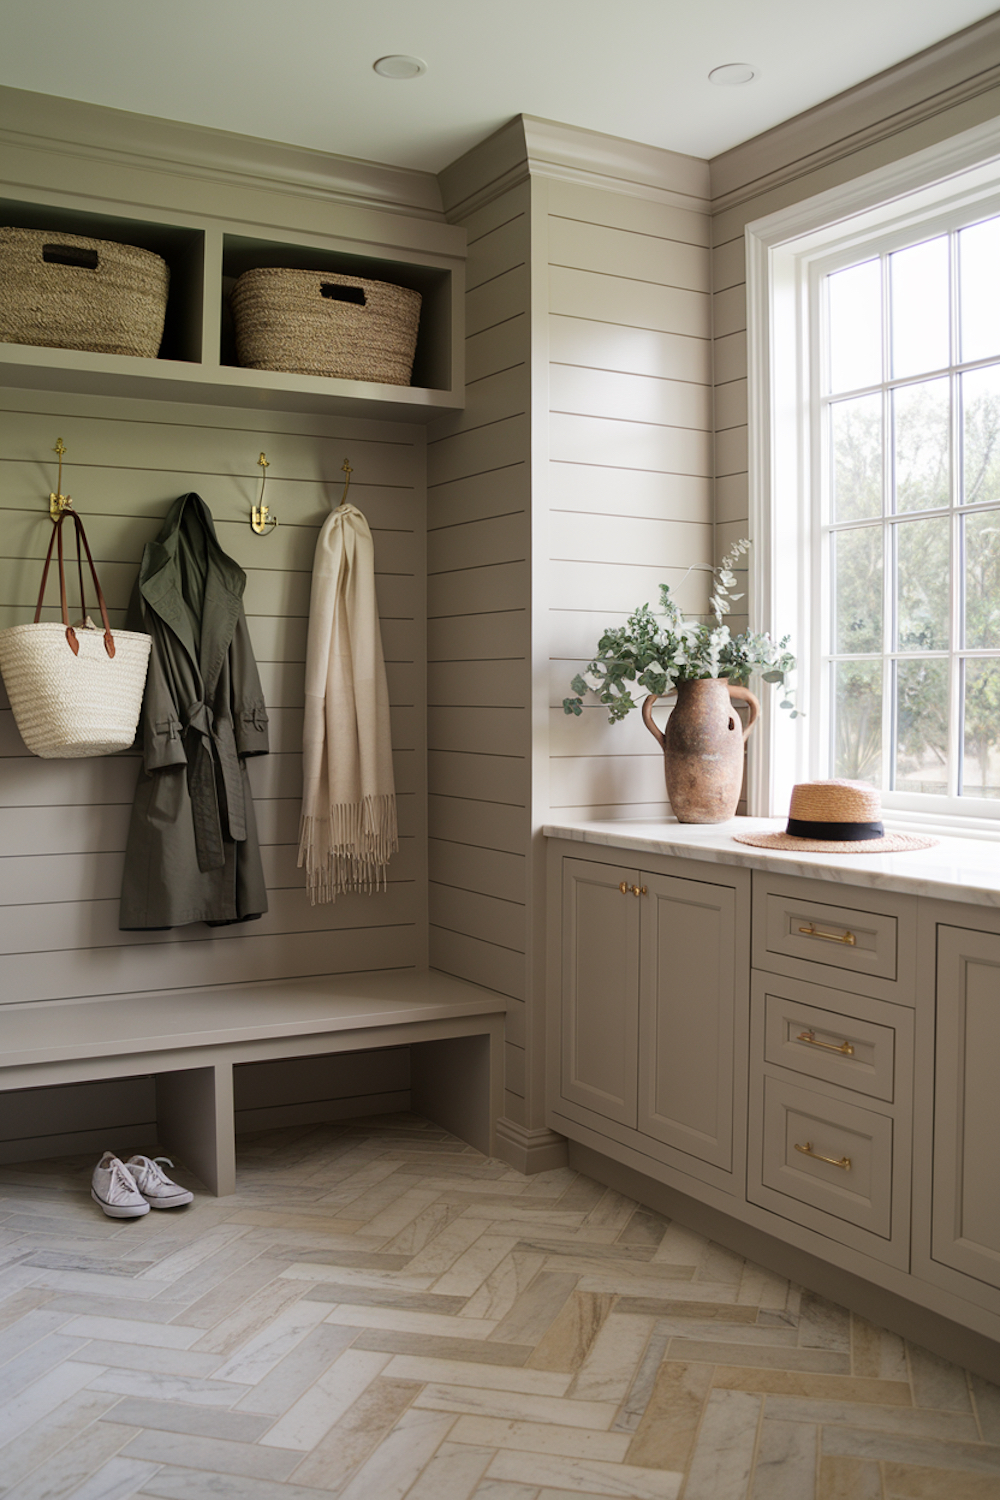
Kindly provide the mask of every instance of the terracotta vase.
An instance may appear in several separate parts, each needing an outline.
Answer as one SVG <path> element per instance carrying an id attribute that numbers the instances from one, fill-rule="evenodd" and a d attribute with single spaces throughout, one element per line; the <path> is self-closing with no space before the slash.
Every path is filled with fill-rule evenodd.
<path id="1" fill-rule="evenodd" d="M 721 678 L 680 682 L 671 692 L 677 693 L 677 702 L 668 719 L 663 733 L 653 721 L 651 710 L 659 695 L 649 695 L 641 706 L 644 723 L 663 748 L 667 795 L 676 818 L 682 823 L 709 824 L 725 822 L 735 815 L 742 783 L 744 744 L 761 711 L 759 701 L 751 691 Z M 731 704 L 732 698 L 749 703 L 751 712 L 745 729 Z"/>

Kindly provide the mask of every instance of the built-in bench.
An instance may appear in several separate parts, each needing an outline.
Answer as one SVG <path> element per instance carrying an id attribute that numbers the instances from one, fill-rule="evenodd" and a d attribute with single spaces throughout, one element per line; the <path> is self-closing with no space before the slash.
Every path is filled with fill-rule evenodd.
<path id="1" fill-rule="evenodd" d="M 235 1192 L 236 1174 L 233 1068 L 236 1064 L 399 1046 L 410 1048 L 412 1107 L 487 1154 L 494 1154 L 496 1120 L 502 1112 L 504 996 L 439 972 L 406 970 L 9 1005 L 0 1008 L 0 1091 L 145 1075 L 155 1078 L 156 1120 L 160 1147 L 184 1162 L 215 1195 Z"/>

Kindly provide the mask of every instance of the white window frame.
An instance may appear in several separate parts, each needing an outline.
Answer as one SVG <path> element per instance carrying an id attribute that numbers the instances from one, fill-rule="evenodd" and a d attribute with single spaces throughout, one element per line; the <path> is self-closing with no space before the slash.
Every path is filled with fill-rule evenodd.
<path id="1" fill-rule="evenodd" d="M 803 686 L 818 679 L 820 646 L 812 626 L 812 600 L 825 592 L 820 549 L 815 542 L 812 497 L 818 462 L 811 449 L 811 403 L 816 386 L 817 358 L 810 317 L 811 286 L 818 264 L 849 253 L 873 237 L 901 235 L 943 215 L 971 210 L 1000 193 L 1000 121 L 993 121 L 746 226 L 747 271 L 750 530 L 754 543 L 749 560 L 752 628 L 792 636 Z M 792 784 L 816 775 L 827 713 L 818 708 L 793 721 L 777 708 L 767 714 L 751 748 L 748 769 L 748 809 L 753 816 L 785 816 Z M 1000 839 L 1000 818 L 934 812 L 894 806 L 886 812 L 894 825 Z M 808 710 L 807 693 L 800 691 L 800 703 Z"/>

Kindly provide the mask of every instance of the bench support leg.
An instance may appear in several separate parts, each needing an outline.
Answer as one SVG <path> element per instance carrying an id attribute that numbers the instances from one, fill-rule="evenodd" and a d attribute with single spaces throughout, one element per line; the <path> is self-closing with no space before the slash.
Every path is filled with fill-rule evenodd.
<path id="1" fill-rule="evenodd" d="M 494 1033 L 411 1043 L 411 1108 L 489 1156 L 495 1154 L 495 1125 L 501 1106 L 503 1038 L 499 1025 Z"/>
<path id="2" fill-rule="evenodd" d="M 164 1148 L 174 1152 L 217 1197 L 235 1192 L 235 1145 L 232 1064 L 221 1060 L 213 1066 L 156 1074 L 156 1104 L 158 1133 Z"/>

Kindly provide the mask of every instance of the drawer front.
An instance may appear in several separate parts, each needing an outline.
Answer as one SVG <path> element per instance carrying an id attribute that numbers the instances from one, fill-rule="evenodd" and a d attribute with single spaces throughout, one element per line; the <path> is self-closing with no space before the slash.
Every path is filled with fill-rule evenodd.
<path id="1" fill-rule="evenodd" d="M 896 1028 L 882 1025 L 790 997 L 787 993 L 775 993 L 774 983 L 755 975 L 754 1005 L 763 1007 L 763 1060 L 809 1077 L 822 1079 L 851 1091 L 892 1103 L 895 1093 Z M 900 1012 L 901 1018 L 909 1020 L 907 1012 Z"/>
<path id="2" fill-rule="evenodd" d="M 768 892 L 765 897 L 764 952 L 755 954 L 755 965 L 768 969 L 767 955 L 777 955 L 805 962 L 815 967 L 817 982 L 838 983 L 831 971 L 845 971 L 850 974 L 892 981 L 897 979 L 898 934 L 896 917 L 841 905 L 834 905 L 795 895 Z"/>
<path id="3" fill-rule="evenodd" d="M 761 1160 L 761 1186 L 786 1197 L 788 1216 L 796 1220 L 795 1204 L 805 1205 L 887 1240 L 891 1234 L 891 1208 L 893 1121 L 887 1116 L 805 1089 L 768 1075 L 763 1080 L 763 1130 Z M 749 1195 L 753 1201 L 761 1201 L 752 1183 Z M 774 1207 L 769 1196 L 762 1206 Z"/>

